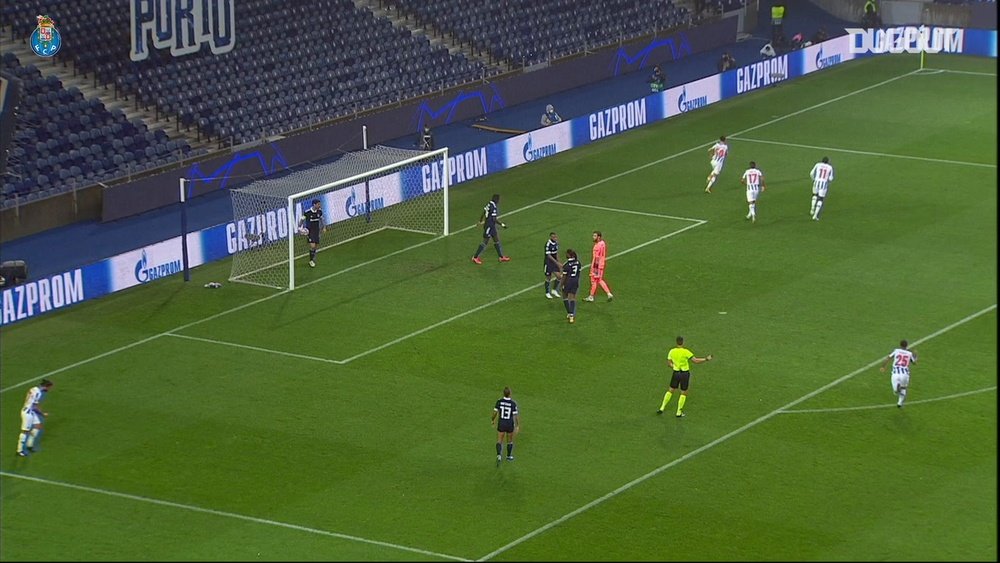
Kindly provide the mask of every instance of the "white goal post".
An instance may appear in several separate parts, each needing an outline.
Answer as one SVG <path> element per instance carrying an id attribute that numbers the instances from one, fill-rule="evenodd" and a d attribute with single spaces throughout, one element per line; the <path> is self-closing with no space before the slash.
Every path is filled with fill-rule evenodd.
<path id="1" fill-rule="evenodd" d="M 347 153 L 333 163 L 313 167 L 277 178 L 259 180 L 241 188 L 230 190 L 234 216 L 236 247 L 232 263 L 231 281 L 291 290 L 296 288 L 296 261 L 309 255 L 308 238 L 298 233 L 299 221 L 315 199 L 321 202 L 325 227 L 320 237 L 319 251 L 388 229 L 438 236 L 449 235 L 449 168 L 447 147 L 429 152 L 377 146 L 370 149 Z"/>

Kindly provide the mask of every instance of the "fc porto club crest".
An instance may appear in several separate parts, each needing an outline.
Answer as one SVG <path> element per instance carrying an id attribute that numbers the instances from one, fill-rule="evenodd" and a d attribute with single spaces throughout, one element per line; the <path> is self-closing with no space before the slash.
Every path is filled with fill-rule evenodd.
<path id="1" fill-rule="evenodd" d="M 42 57 L 52 57 L 60 50 L 62 42 L 60 33 L 56 28 L 53 20 L 49 16 L 37 15 L 37 26 L 31 35 L 30 40 L 30 45 L 35 54 Z"/>

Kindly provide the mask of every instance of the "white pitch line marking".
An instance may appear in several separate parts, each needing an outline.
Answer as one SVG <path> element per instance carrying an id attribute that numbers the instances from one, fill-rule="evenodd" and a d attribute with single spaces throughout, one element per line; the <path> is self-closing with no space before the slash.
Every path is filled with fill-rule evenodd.
<path id="1" fill-rule="evenodd" d="M 862 367 L 792 401 L 684 455 L 645 474 L 590 502 L 528 533 L 477 559 L 477 561 L 486 561 L 519 545 L 630 489 L 697 455 L 729 440 L 795 406 L 881 363 L 884 358 L 879 358 Z M 996 309 L 998 305 L 994 304 L 911 343 L 914 347 L 938 336 Z"/>
<path id="2" fill-rule="evenodd" d="M 469 559 L 393 543 L 340 533 L 235 513 L 125 493 L 19 474 L 6 471 L 0 471 L 0 476 L 56 486 L 97 494 L 121 498 L 151 504 L 207 514 L 292 530 L 395 549 L 433 557 L 457 561 L 469 561 Z"/>
<path id="3" fill-rule="evenodd" d="M 523 289 L 448 318 L 368 350 L 342 360 L 346 364 L 399 343 L 484 309 L 511 299 L 532 290 L 539 290 L 539 284 L 535 283 Z M 695 223 L 657 238 L 627 249 L 608 257 L 608 261 L 677 235 L 706 223 L 707 221 L 692 219 Z M 592 264 L 588 264 L 582 267 L 585 271 Z M 612 209 L 608 209 L 612 211 L 619 211 Z"/>
<path id="4" fill-rule="evenodd" d="M 256 346 L 241 344 L 227 341 L 184 335 L 172 332 L 165 335 L 219 345 L 223 345 L 265 353 L 272 353 L 312 361 L 343 365 L 405 341 L 462 318 L 521 295 L 529 291 L 538 289 L 537 283 L 512 293 L 422 328 L 380 345 L 342 360 L 336 360 L 288 352 Z M 689 221 L 693 224 L 612 255 L 608 260 L 624 255 L 674 236 L 688 230 L 708 222 L 700 219 L 678 217 L 613 208 L 554 201 L 552 203 L 577 206 L 606 211 L 643 215 L 660 218 Z M 590 263 L 582 268 L 590 268 Z"/>
<path id="5" fill-rule="evenodd" d="M 191 322 L 161 333 L 80 361 L 22 381 L 0 390 L 0 394 L 22 387 L 40 379 L 80 366 L 158 338 L 241 310 L 286 294 L 289 290 L 284 290 L 213 315 Z M 711 146 L 712 143 L 704 143 L 693 147 L 612 175 L 599 180 L 506 213 L 504 215 L 511 215 L 602 184 Z M 750 132 L 838 101 L 912 75 L 920 71 L 915 70 L 813 105 L 742 130 L 732 134 L 733 136 Z M 298 286 L 302 288 L 314 284 L 397 255 L 435 242 L 443 237 L 431 239 L 327 275 Z M 479 225 L 474 224 L 453 232 L 455 234 L 475 228 Z"/>
<path id="6" fill-rule="evenodd" d="M 272 349 L 220 340 L 206 338 L 173 333 L 168 333 L 167 336 L 233 347 L 266 353 L 281 355 L 305 360 L 342 365 L 343 361 L 295 353 Z"/>
<path id="7" fill-rule="evenodd" d="M 884 404 L 848 407 L 809 409 L 784 410 L 778 414 L 793 414 L 824 413 L 843 412 L 869 410 L 888 408 L 897 408 L 896 403 L 882 403 Z M 945 396 L 905 402 L 905 406 L 943 401 L 997 390 L 997 386 L 988 387 L 976 390 L 963 392 Z"/>
<path id="8" fill-rule="evenodd" d="M 916 74 L 923 75 L 935 75 L 944 73 L 983 76 L 995 78 L 998 77 L 996 73 L 957 70 L 943 69 L 926 68 L 921 70 Z"/>
<path id="9" fill-rule="evenodd" d="M 905 155 L 828 147 L 792 143 L 750 138 L 738 137 L 733 137 L 733 139 L 739 141 L 784 146 L 833 152 L 837 152 L 869 156 L 892 158 L 947 164 L 966 166 L 988 168 L 997 168 L 996 164 L 981 163 Z"/>
<path id="10" fill-rule="evenodd" d="M 613 208 L 572 202 L 562 201 L 552 201 L 549 203 L 564 205 L 607 211 L 638 215 L 652 217 L 704 223 L 705 220 L 661 214 Z"/>

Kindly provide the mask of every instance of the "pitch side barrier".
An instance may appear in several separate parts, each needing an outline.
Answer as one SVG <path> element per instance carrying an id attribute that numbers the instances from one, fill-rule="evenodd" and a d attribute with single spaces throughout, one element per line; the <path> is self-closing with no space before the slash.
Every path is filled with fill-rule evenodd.
<path id="1" fill-rule="evenodd" d="M 693 111 L 734 97 L 880 52 L 889 52 L 888 43 L 874 53 L 856 53 L 864 41 L 848 34 L 796 51 L 708 77 L 482 147 L 449 156 L 450 186 L 539 160 L 652 123 Z M 179 236 L 85 266 L 2 290 L 0 325 L 8 325 L 182 272 L 181 240 Z M 381 209 L 443 188 L 443 164 L 429 164 L 417 169 L 405 170 L 382 179 L 367 201 L 361 201 L 362 185 L 347 187 L 322 195 L 328 225 L 354 217 L 368 209 Z M 287 210 L 275 209 L 239 222 L 230 222 L 187 234 L 190 267 L 230 257 L 254 240 L 261 245 L 282 239 L 287 233 Z M 997 57 L 997 32 L 993 30 L 932 28 L 931 32 L 947 38 L 942 53 Z M 888 28 L 883 37 L 907 37 L 906 28 Z M 262 235 L 258 237 L 247 237 L 248 232 Z"/>

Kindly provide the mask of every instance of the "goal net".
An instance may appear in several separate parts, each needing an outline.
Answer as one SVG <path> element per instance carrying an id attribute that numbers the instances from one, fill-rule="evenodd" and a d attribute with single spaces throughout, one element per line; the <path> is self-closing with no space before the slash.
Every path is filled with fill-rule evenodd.
<path id="1" fill-rule="evenodd" d="M 296 267 L 308 266 L 309 246 L 306 236 L 299 233 L 299 221 L 315 199 L 321 202 L 325 226 L 320 236 L 319 251 L 387 229 L 394 229 L 439 236 L 448 235 L 448 148 L 431 151 L 419 151 L 377 146 L 367 150 L 349 153 L 332 163 L 314 167 L 278 178 L 258 180 L 242 188 L 231 190 L 236 240 L 230 280 L 280 289 L 294 289 Z"/>

